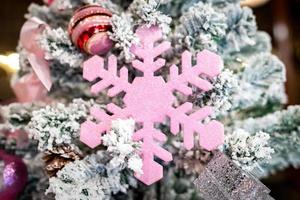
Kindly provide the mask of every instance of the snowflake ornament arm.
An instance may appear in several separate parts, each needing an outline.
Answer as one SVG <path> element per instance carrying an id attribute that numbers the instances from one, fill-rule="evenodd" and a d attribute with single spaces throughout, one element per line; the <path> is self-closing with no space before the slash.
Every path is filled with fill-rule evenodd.
<path id="1" fill-rule="evenodd" d="M 131 52 L 138 57 L 132 62 L 132 66 L 143 73 L 143 76 L 135 78 L 132 83 L 128 83 L 128 71 L 123 67 L 120 72 L 120 76 L 117 75 L 117 66 L 115 56 L 110 56 L 108 63 L 108 69 L 104 69 L 104 63 L 103 59 L 97 56 L 90 59 L 84 64 L 84 78 L 90 81 L 94 81 L 97 77 L 102 80 L 92 86 L 92 91 L 98 93 L 112 85 L 113 87 L 107 91 L 109 96 L 114 96 L 122 91 L 126 93 L 123 99 L 125 107 L 121 108 L 113 104 L 108 104 L 107 109 L 113 115 L 109 115 L 102 111 L 96 108 L 91 108 L 91 113 L 97 120 L 99 124 L 89 121 L 82 124 L 81 131 L 81 141 L 93 148 L 101 143 L 100 138 L 103 133 L 109 131 L 111 125 L 111 121 L 117 118 L 125 118 L 130 117 L 143 126 L 133 135 L 133 139 L 142 142 L 141 155 L 143 162 L 143 174 L 136 174 L 136 177 L 144 183 L 149 185 L 159 180 L 163 177 L 163 167 L 153 159 L 157 157 L 166 162 L 171 161 L 172 157 L 171 153 L 162 148 L 158 143 L 164 143 L 167 139 L 165 134 L 155 128 L 155 123 L 164 123 L 167 117 L 170 117 L 171 127 L 171 132 L 176 135 L 182 126 L 182 133 L 184 137 L 184 144 L 187 149 L 191 149 L 194 145 L 194 133 L 200 134 L 200 145 L 209 150 L 216 148 L 224 141 L 224 130 L 223 125 L 216 121 L 212 121 L 207 124 L 202 124 L 201 120 L 212 114 L 213 110 L 211 107 L 205 107 L 192 113 L 193 109 L 191 103 L 186 103 L 176 108 L 172 107 L 175 100 L 173 93 L 176 89 L 187 96 L 193 94 L 189 84 L 194 85 L 204 91 L 211 90 L 213 86 L 201 76 L 213 77 L 219 74 L 222 66 L 222 62 L 219 56 L 208 51 L 200 52 L 197 56 L 197 64 L 192 67 L 192 55 L 188 52 L 184 52 L 182 56 L 182 73 L 179 74 L 179 69 L 175 66 L 171 66 L 170 79 L 167 83 L 161 76 L 154 75 L 154 73 L 165 65 L 165 60 L 157 57 L 170 48 L 170 42 L 157 43 L 162 37 L 162 32 L 158 27 L 154 26 L 150 27 L 143 26 L 137 29 L 136 33 L 140 40 L 140 45 L 132 45 Z"/>
<path id="2" fill-rule="evenodd" d="M 112 103 L 109 103 L 106 108 L 109 112 L 113 113 L 113 115 L 109 115 L 105 112 L 101 110 L 96 106 L 95 106 L 90 109 L 90 113 L 96 120 L 100 122 L 101 123 L 96 124 L 90 120 L 88 120 L 81 125 L 80 140 L 84 143 L 88 145 L 89 147 L 94 148 L 101 144 L 101 139 L 102 133 L 107 132 L 112 128 L 110 126 L 112 121 L 117 119 L 120 118 L 126 118 L 127 116 L 124 110 Z"/>
<path id="3" fill-rule="evenodd" d="M 117 95 L 119 93 L 126 90 L 126 88 L 130 87 L 130 83 L 128 81 L 128 69 L 125 67 L 121 68 L 120 72 L 120 76 L 118 76 L 117 71 L 117 58 L 113 55 L 108 58 L 108 69 L 104 68 L 104 59 L 98 56 L 95 56 L 86 61 L 83 65 L 83 77 L 87 80 L 91 82 L 95 80 L 97 79 L 95 78 L 101 78 L 102 80 L 94 84 L 91 88 L 91 92 L 96 94 L 112 85 L 113 87 L 108 90 L 108 96 L 112 97 Z"/>
<path id="4" fill-rule="evenodd" d="M 149 28 L 139 28 L 136 32 L 140 40 L 140 45 L 133 45 L 131 49 L 132 53 L 138 57 L 139 58 L 143 60 L 144 61 L 141 61 L 137 59 L 132 62 L 133 67 L 143 72 L 144 73 L 144 77 L 153 77 L 154 72 L 158 70 L 164 66 L 165 64 L 165 60 L 161 58 L 159 58 L 155 61 L 153 60 L 159 56 L 166 51 L 171 48 L 171 43 L 166 41 L 165 41 L 161 43 L 156 46 L 154 45 L 155 43 L 156 42 L 162 38 L 161 33 L 156 26 L 153 26 Z"/>
<path id="5" fill-rule="evenodd" d="M 155 182 L 159 180 L 163 177 L 163 168 L 160 164 L 153 160 L 155 156 L 166 162 L 168 162 L 172 160 L 172 154 L 158 145 L 155 141 L 160 142 L 165 142 L 167 139 L 165 135 L 161 132 L 154 128 L 154 127 L 153 123 L 149 122 L 143 124 L 143 128 L 135 133 L 133 137 L 134 141 L 143 141 L 141 152 L 142 152 L 141 156 L 143 160 L 143 164 L 142 171 L 143 169 L 143 174 L 136 174 L 136 177 L 144 183 L 148 185 L 150 185 Z"/>
<path id="6" fill-rule="evenodd" d="M 171 120 L 171 131 L 174 135 L 178 133 L 180 124 L 182 125 L 184 140 L 184 144 L 187 149 L 193 148 L 194 144 L 193 135 L 194 137 L 194 132 L 198 133 L 200 137 L 200 145 L 207 150 L 212 150 L 222 143 L 225 140 L 223 135 L 224 131 L 223 125 L 216 121 L 209 122 L 208 124 L 204 125 L 198 122 L 213 114 L 213 108 L 208 106 L 203 108 L 188 116 L 185 113 L 192 111 L 192 104 L 186 103 L 176 109 L 172 107 L 169 108 L 167 113 Z M 192 94 L 192 88 L 188 87 L 188 83 L 193 85 L 204 91 L 208 91 L 213 88 L 212 84 L 199 76 L 204 75 L 210 77 L 214 77 L 221 73 L 221 68 L 223 65 L 221 58 L 217 55 L 209 51 L 205 50 L 197 54 L 197 62 L 196 66 L 192 66 L 192 54 L 186 50 L 182 55 L 182 73 L 180 74 L 177 66 L 173 65 L 170 70 L 170 81 L 167 83 L 171 91 L 176 90 L 188 96 Z"/>
<path id="7" fill-rule="evenodd" d="M 222 124 L 216 121 L 212 121 L 207 124 L 201 124 L 200 121 L 213 114 L 213 108 L 208 106 L 204 107 L 193 113 L 189 115 L 185 114 L 193 110 L 192 108 L 192 104 L 187 102 L 177 108 L 169 108 L 168 115 L 170 118 L 170 129 L 173 134 L 177 134 L 180 130 L 180 123 L 182 127 L 183 140 L 185 148 L 189 150 L 194 147 L 194 134 L 195 132 L 199 134 L 200 146 L 209 151 L 214 149 L 223 143 L 224 139 L 224 129 Z"/>
<path id="8" fill-rule="evenodd" d="M 177 90 L 181 92 L 186 95 L 192 95 L 192 89 L 186 85 L 189 83 L 195 86 L 204 91 L 211 90 L 213 87 L 211 83 L 204 79 L 199 77 L 199 75 L 205 75 L 209 77 L 214 77 L 221 73 L 221 68 L 223 65 L 221 58 L 217 55 L 207 50 L 205 50 L 197 54 L 197 65 L 192 67 L 192 54 L 186 50 L 182 55 L 182 73 L 180 74 L 177 66 L 175 65 L 172 66 L 170 72 L 170 80 L 168 84 L 171 90 Z"/>

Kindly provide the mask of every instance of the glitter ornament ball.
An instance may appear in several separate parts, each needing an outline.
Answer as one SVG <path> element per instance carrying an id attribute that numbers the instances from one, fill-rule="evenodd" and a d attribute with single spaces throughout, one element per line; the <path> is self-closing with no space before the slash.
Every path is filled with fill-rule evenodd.
<path id="1" fill-rule="evenodd" d="M 27 168 L 22 159 L 16 156 L 8 154 L 3 150 L 0 150 L 0 159 L 1 163 L 3 163 L 0 167 L 2 168 L 1 173 L 0 186 L 0 199 L 3 200 L 13 200 L 17 199 L 17 198 L 24 189 L 26 185 L 28 175 Z"/>
<path id="2" fill-rule="evenodd" d="M 72 41 L 78 48 L 87 53 L 93 55 L 103 55 L 107 53 L 111 49 L 113 45 L 113 41 L 109 37 L 108 33 L 112 28 L 111 23 L 111 19 L 112 13 L 108 10 L 100 6 L 94 5 L 88 5 L 90 6 L 85 6 L 77 10 L 74 15 L 71 19 L 68 30 L 70 36 Z"/>

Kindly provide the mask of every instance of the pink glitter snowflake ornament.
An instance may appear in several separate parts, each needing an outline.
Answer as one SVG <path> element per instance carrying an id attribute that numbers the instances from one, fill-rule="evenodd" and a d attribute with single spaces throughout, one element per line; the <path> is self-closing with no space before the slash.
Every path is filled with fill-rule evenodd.
<path id="1" fill-rule="evenodd" d="M 139 180 L 148 185 L 160 180 L 163 176 L 163 167 L 158 163 L 153 160 L 155 156 L 166 162 L 171 161 L 172 157 L 171 153 L 159 146 L 157 142 L 164 142 L 168 139 L 162 132 L 154 128 L 154 123 L 164 123 L 166 118 L 170 118 L 170 130 L 174 135 L 182 131 L 184 143 L 184 145 L 188 150 L 194 147 L 194 134 L 197 133 L 200 139 L 200 145 L 207 150 L 213 150 L 223 143 L 224 137 L 224 129 L 222 124 L 216 121 L 212 121 L 203 125 L 200 121 L 212 114 L 213 109 L 207 106 L 193 113 L 192 104 L 187 102 L 177 107 L 173 107 L 173 103 L 175 99 L 173 92 L 178 91 L 188 96 L 192 94 L 192 89 L 188 86 L 191 84 L 204 91 L 212 90 L 213 86 L 209 82 L 201 78 L 200 75 L 204 75 L 210 77 L 215 77 L 220 73 L 223 63 L 219 56 L 211 52 L 205 50 L 197 54 L 197 64 L 192 67 L 192 56 L 190 52 L 186 51 L 182 54 L 182 71 L 180 74 L 178 67 L 173 65 L 170 70 L 170 80 L 166 82 L 161 76 L 155 76 L 154 73 L 165 65 L 165 59 L 156 58 L 171 47 L 170 42 L 163 42 L 155 46 L 156 42 L 162 38 L 162 32 L 158 27 L 154 26 L 149 28 L 143 26 L 138 29 L 136 33 L 140 39 L 140 44 L 132 47 L 132 53 L 136 55 L 138 59 L 132 62 L 132 66 L 143 73 L 143 77 L 136 77 L 131 84 L 128 80 L 128 71 L 126 67 L 121 67 L 119 75 L 117 69 L 117 60 L 114 55 L 110 56 L 108 60 L 107 68 L 105 68 L 103 58 L 95 56 L 86 61 L 83 66 L 83 77 L 91 82 L 98 78 L 102 79 L 91 87 L 92 93 L 97 93 L 109 87 L 108 96 L 113 97 L 117 95 L 121 92 L 125 92 L 124 102 L 125 107 L 121 108 L 114 104 L 108 104 L 106 108 L 113 115 L 109 115 L 95 107 L 91 108 L 91 115 L 97 119 L 99 123 L 88 121 L 82 124 L 80 136 L 81 141 L 93 148 L 101 144 L 101 134 L 110 131 L 111 121 L 120 118 L 133 118 L 136 122 L 140 123 L 144 126 L 134 134 L 133 139 L 137 141 L 142 141 L 141 155 L 143 160 L 143 175 L 135 175 Z"/>

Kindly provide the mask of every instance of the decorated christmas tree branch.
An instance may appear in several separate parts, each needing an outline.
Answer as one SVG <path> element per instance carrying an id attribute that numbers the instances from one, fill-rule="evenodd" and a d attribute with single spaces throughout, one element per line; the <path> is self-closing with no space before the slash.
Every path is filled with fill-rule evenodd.
<path id="1" fill-rule="evenodd" d="M 31 120 L 32 116 L 33 118 L 32 112 L 35 110 L 39 109 L 44 106 L 44 103 L 27 103 L 23 104 L 19 103 L 13 103 L 6 106 L 1 106 L 0 109 L 0 118 L 1 116 L 0 130 L 5 131 L 26 130 L 28 125 Z"/>
<path id="2" fill-rule="evenodd" d="M 274 150 L 270 138 L 271 138 L 269 134 L 261 131 L 253 134 L 241 129 L 237 129 L 232 133 L 227 135 L 225 143 L 225 152 L 237 165 L 242 167 L 244 170 L 251 171 L 258 166 L 260 162 L 268 162 L 274 155 Z"/>
<path id="3" fill-rule="evenodd" d="M 22 28 L 19 48 L 21 69 L 12 82 L 15 91 L 23 102 L 46 101 L 42 104 L 14 104 L 1 108 L 3 123 L 0 128 L 7 130 L 27 130 L 42 152 L 42 157 L 36 157 L 38 167 L 28 163 L 31 178 L 41 177 L 41 163 L 45 164 L 44 170 L 51 177 L 47 196 L 40 193 L 49 185 L 44 179 L 33 181 L 34 189 L 27 189 L 23 198 L 28 199 L 33 196 L 38 199 L 85 199 L 89 200 L 98 199 L 183 199 L 190 200 L 201 199 L 206 186 L 217 183 L 216 179 L 226 181 L 229 174 L 223 172 L 204 177 L 202 184 L 203 191 L 198 192 L 191 184 L 198 174 L 203 172 L 217 148 L 222 149 L 231 160 L 224 156 L 221 162 L 226 161 L 227 169 L 235 162 L 240 175 L 241 169 L 254 172 L 258 168 L 262 169 L 259 177 L 292 164 L 297 167 L 300 163 L 299 140 L 299 107 L 291 107 L 284 111 L 273 112 L 281 108 L 286 101 L 284 89 L 285 67 L 278 58 L 272 55 L 270 38 L 266 33 L 258 32 L 254 16 L 250 8 L 240 6 L 240 0 L 60 0 L 45 0 L 42 6 L 34 4 L 29 8 L 28 20 Z M 217 188 L 229 197 L 236 195 L 252 195 L 239 183 L 246 183 L 240 179 L 231 192 L 229 186 Z M 269 198 L 267 188 L 253 187 L 258 181 L 250 178 L 246 180 L 254 190 L 263 188 L 263 195 Z M 211 172 L 215 168 L 213 164 L 208 167 Z M 39 172 L 32 177 L 34 170 Z"/>
<path id="4" fill-rule="evenodd" d="M 255 116 L 259 116 L 271 111 L 271 112 L 281 107 L 280 105 L 284 104 L 286 101 L 286 96 L 284 92 L 284 83 L 286 80 L 285 68 L 282 62 L 278 58 L 274 56 L 269 53 L 259 53 L 259 54 L 248 59 L 244 69 L 239 75 L 240 76 L 239 85 L 238 89 L 234 96 L 233 105 L 233 110 L 237 110 L 239 112 L 244 114 L 244 117 L 247 117 L 251 114 Z M 256 109 L 259 107 L 261 109 Z"/>
<path id="5" fill-rule="evenodd" d="M 132 177 L 128 175 L 133 173 L 127 173 L 128 168 L 138 173 L 142 174 L 142 161 L 138 153 L 141 144 L 132 140 L 132 135 L 134 131 L 135 123 L 133 120 L 118 120 L 112 123 L 112 129 L 110 133 L 102 138 L 105 149 L 98 151 L 97 155 L 87 156 L 83 161 L 81 152 L 77 147 L 79 139 L 79 131 L 80 123 L 87 118 L 88 110 L 94 102 L 88 102 L 78 99 L 66 106 L 60 103 L 56 103 L 50 106 L 45 107 L 33 112 L 29 112 L 30 104 L 25 107 L 28 110 L 20 110 L 23 105 L 11 105 L 10 107 L 2 108 L 5 112 L 5 116 L 13 121 L 17 128 L 22 128 L 29 131 L 34 139 L 38 141 L 40 150 L 44 152 L 45 169 L 50 176 L 57 175 L 50 179 L 50 183 L 49 192 L 54 192 L 57 199 L 65 199 L 68 195 L 68 198 L 74 199 L 74 194 L 80 199 L 98 199 L 100 195 L 104 199 L 110 199 L 111 195 L 121 192 L 125 192 L 129 185 L 136 186 L 136 184 Z M 78 177 L 73 174 L 76 168 L 82 175 Z M 96 184 L 96 188 L 91 186 Z M 73 177 L 69 180 L 67 177 Z M 126 175 L 126 180 L 123 179 Z M 77 187 L 72 187 L 77 184 Z"/>
<path id="6" fill-rule="evenodd" d="M 298 145 L 300 140 L 300 130 L 299 132 L 300 123 L 299 119 L 300 114 L 300 110 L 299 106 L 291 106 L 286 110 L 278 111 L 260 118 L 250 118 L 244 121 L 237 122 L 235 126 L 243 128 L 251 133 L 259 131 L 263 131 L 269 134 L 270 136 L 269 142 L 271 147 L 273 148 L 275 152 L 272 157 L 268 162 L 261 162 L 259 163 L 261 167 L 260 176 L 266 176 L 277 171 L 277 170 L 281 170 L 291 165 L 295 167 L 299 167 L 300 163 L 300 154 Z"/>
<path id="7" fill-rule="evenodd" d="M 86 119 L 88 115 L 88 110 L 91 106 L 92 102 L 85 102 L 79 99 L 74 101 L 66 107 L 64 104 L 58 103 L 54 106 L 48 106 L 42 109 L 33 112 L 33 116 L 30 121 L 28 125 L 29 131 L 33 139 L 38 140 L 40 150 L 51 150 L 55 146 L 63 144 L 75 144 L 79 139 L 80 123 Z"/>
<path id="8" fill-rule="evenodd" d="M 101 198 L 109 200 L 114 195 L 120 192 L 126 193 L 129 186 L 136 187 L 136 182 L 133 178 L 133 173 L 127 170 L 132 170 L 138 173 L 142 174 L 142 161 L 138 154 L 141 144 L 132 140 L 132 136 L 134 132 L 135 122 L 131 119 L 128 120 L 117 120 L 112 122 L 112 129 L 109 134 L 102 136 L 103 144 L 107 149 L 99 150 L 96 154 L 88 155 L 82 160 L 75 161 L 68 164 L 59 171 L 55 177 L 50 178 L 50 186 L 47 192 L 54 193 L 57 199 L 84 199 L 88 200 Z"/>

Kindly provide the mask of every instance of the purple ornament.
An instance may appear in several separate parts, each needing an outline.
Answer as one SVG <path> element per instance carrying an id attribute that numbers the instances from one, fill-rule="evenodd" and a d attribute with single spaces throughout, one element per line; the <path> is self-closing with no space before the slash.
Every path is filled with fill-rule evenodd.
<path id="1" fill-rule="evenodd" d="M 28 173 L 27 168 L 22 159 L 16 156 L 7 154 L 4 150 L 0 150 L 0 158 L 4 163 L 4 168 L 2 173 L 2 177 L 0 180 L 2 180 L 0 191 L 0 199 L 3 200 L 16 200 L 20 193 L 22 192 L 26 185 Z"/>

